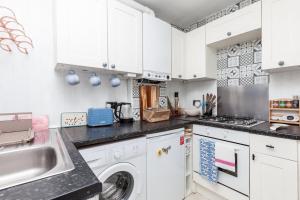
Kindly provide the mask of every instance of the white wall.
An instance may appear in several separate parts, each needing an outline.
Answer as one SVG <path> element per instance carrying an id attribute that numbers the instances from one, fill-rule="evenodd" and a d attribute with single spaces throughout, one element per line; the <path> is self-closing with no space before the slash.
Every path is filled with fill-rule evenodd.
<path id="1" fill-rule="evenodd" d="M 102 76 L 102 86 L 97 88 L 92 88 L 87 81 L 87 73 L 82 76 L 80 85 L 73 87 L 67 85 L 64 81 L 64 74 L 55 72 L 53 28 L 52 0 L 1 0 L 0 5 L 9 7 L 15 11 L 18 20 L 25 28 L 26 33 L 32 38 L 34 45 L 33 51 L 28 55 L 24 55 L 15 50 L 11 53 L 4 52 L 0 48 L 0 113 L 9 112 L 32 111 L 35 115 L 48 114 L 50 118 L 50 123 L 51 127 L 60 126 L 60 113 L 70 111 L 86 111 L 90 107 L 104 107 L 107 100 L 127 101 L 127 82 L 122 80 L 122 85 L 118 88 L 112 88 L 108 83 L 109 76 Z"/>
<path id="2" fill-rule="evenodd" d="M 205 81 L 197 81 L 187 82 L 183 83 L 182 81 L 173 81 L 169 82 L 167 86 L 168 90 L 168 95 L 170 98 L 172 102 L 174 98 L 174 92 L 178 91 L 179 93 L 180 102 L 180 106 L 184 108 L 192 108 L 193 106 L 193 100 L 201 100 L 202 102 L 202 94 L 207 95 L 205 94 L 210 93 L 217 94 L 217 81 L 215 80 L 209 80 Z"/>
<path id="3" fill-rule="evenodd" d="M 273 73 L 270 75 L 269 92 L 270 99 L 283 98 L 292 98 L 292 96 L 296 95 L 300 96 L 300 70 L 296 70 L 298 71 L 290 71 L 277 73 Z"/>
<path id="4" fill-rule="evenodd" d="M 202 102 L 202 95 L 206 95 L 208 93 L 217 94 L 217 81 L 215 80 L 206 80 L 208 81 L 193 82 L 189 82 L 185 84 L 185 90 L 184 88 L 185 93 L 184 94 L 185 98 L 184 103 L 185 103 L 185 107 L 189 108 L 192 107 L 193 103 L 193 100 L 201 100 Z"/>

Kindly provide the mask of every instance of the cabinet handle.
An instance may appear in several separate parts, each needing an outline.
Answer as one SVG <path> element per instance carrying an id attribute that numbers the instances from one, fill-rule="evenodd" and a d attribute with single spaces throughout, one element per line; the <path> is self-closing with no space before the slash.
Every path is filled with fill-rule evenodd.
<path id="1" fill-rule="evenodd" d="M 112 64 L 111 67 L 113 69 L 117 68 L 116 67 L 115 64 Z"/>
<path id="2" fill-rule="evenodd" d="M 107 63 L 103 63 L 102 65 L 105 69 L 107 67 Z"/>
<path id="3" fill-rule="evenodd" d="M 179 78 L 182 78 L 182 75 L 178 75 Z"/>
<path id="4" fill-rule="evenodd" d="M 255 154 L 252 154 L 252 159 L 254 162 L 255 158 Z"/>
<path id="5" fill-rule="evenodd" d="M 279 61 L 278 64 L 280 66 L 282 66 L 286 63 L 283 61 Z"/>
<path id="6" fill-rule="evenodd" d="M 165 152 L 163 153 L 168 154 L 171 149 L 171 146 L 169 146 L 165 148 L 162 148 L 162 152 Z"/>
<path id="7" fill-rule="evenodd" d="M 228 37 L 232 35 L 232 33 L 231 32 L 227 32 L 227 35 Z"/>
<path id="8" fill-rule="evenodd" d="M 198 76 L 196 74 L 192 76 L 195 78 Z"/>
<path id="9" fill-rule="evenodd" d="M 275 147 L 271 145 L 266 145 L 266 147 L 271 149 L 275 149 Z"/>

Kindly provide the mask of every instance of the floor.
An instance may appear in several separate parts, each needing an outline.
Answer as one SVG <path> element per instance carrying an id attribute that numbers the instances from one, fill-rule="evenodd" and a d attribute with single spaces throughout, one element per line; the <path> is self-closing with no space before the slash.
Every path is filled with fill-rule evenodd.
<path id="1" fill-rule="evenodd" d="M 202 195 L 198 194 L 194 193 L 196 194 L 193 194 L 184 200 L 210 200 L 208 199 L 203 197 Z"/>

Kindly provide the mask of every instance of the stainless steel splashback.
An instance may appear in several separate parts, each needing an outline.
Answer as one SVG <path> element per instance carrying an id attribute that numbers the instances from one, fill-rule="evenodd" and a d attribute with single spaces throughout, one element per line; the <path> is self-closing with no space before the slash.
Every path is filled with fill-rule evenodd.
<path id="1" fill-rule="evenodd" d="M 218 104 L 217 108 L 218 112 L 218 115 L 227 115 L 239 117 L 252 117 L 256 119 L 264 120 L 268 120 L 268 116 L 269 110 L 268 112 L 269 102 L 269 90 L 268 85 L 259 84 L 259 85 L 240 86 L 228 87 L 218 87 L 217 91 L 218 97 Z"/>

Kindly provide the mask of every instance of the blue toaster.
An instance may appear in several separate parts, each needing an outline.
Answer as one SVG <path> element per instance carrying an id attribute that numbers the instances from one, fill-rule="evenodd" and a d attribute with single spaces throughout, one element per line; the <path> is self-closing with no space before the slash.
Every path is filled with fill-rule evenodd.
<path id="1" fill-rule="evenodd" d="M 99 126 L 103 126 L 112 125 L 114 121 L 113 112 L 114 111 L 110 108 L 89 108 L 88 110 L 88 114 L 87 125 L 90 126 L 94 127 Z"/>

